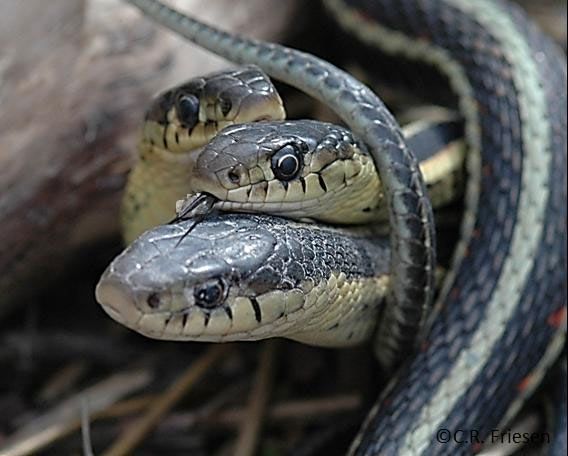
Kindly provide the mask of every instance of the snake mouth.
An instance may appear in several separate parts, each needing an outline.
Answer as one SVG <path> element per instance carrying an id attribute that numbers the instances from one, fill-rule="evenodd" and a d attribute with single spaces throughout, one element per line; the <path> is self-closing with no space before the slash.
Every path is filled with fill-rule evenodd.
<path id="1" fill-rule="evenodd" d="M 281 326 L 278 322 L 283 319 L 283 307 L 285 299 L 278 300 L 270 305 L 263 305 L 262 312 L 256 299 L 239 297 L 229 305 L 207 310 L 200 309 L 193 305 L 184 306 L 183 311 L 146 312 L 140 309 L 135 295 L 127 285 L 111 278 L 103 278 L 96 287 L 96 299 L 108 315 L 117 322 L 148 337 L 165 340 L 187 340 L 209 342 L 221 342 L 263 339 L 274 330 L 274 325 Z M 293 323 L 289 322 L 282 325 L 289 326 Z"/>

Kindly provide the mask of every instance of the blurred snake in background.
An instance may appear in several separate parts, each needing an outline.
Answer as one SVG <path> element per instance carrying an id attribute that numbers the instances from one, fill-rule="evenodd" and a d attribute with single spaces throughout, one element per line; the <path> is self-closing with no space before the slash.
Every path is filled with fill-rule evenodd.
<path id="1" fill-rule="evenodd" d="M 284 120 L 285 114 L 282 100 L 271 82 L 258 68 L 247 67 L 242 69 L 223 71 L 200 78 L 196 78 L 159 95 L 148 109 L 138 147 L 138 161 L 129 176 L 123 200 L 121 216 L 124 239 L 129 244 L 145 230 L 171 220 L 175 214 L 175 202 L 191 192 L 190 179 L 197 156 L 201 148 L 227 125 L 263 120 Z"/>
<path id="2" fill-rule="evenodd" d="M 352 454 L 466 454 L 479 449 L 478 441 L 437 443 L 438 429 L 474 430 L 485 436 L 516 413 L 521 399 L 536 386 L 563 346 L 565 318 L 566 232 L 566 61 L 562 53 L 514 6 L 502 1 L 431 0 L 329 1 L 325 3 L 344 27 L 384 52 L 431 64 L 447 77 L 466 122 L 468 176 L 460 241 L 435 307 L 434 318 L 417 354 L 402 366 L 369 415 L 351 450 Z M 97 288 L 98 299 L 113 317 L 131 327 L 145 327 L 155 338 L 184 333 L 184 326 L 237 334 L 244 339 L 280 335 L 322 345 L 335 345 L 335 334 L 343 341 L 373 332 L 360 329 L 366 318 L 357 319 L 356 312 L 377 301 L 369 294 L 381 292 L 385 298 L 377 333 L 379 359 L 387 366 L 397 365 L 394 358 L 411 350 L 430 310 L 433 295 L 434 239 L 432 215 L 418 164 L 393 117 L 371 91 L 349 75 L 317 58 L 285 47 L 233 36 L 198 22 L 152 0 L 128 0 L 157 21 L 202 46 L 237 63 L 257 65 L 269 75 L 298 88 L 329 105 L 355 133 L 340 140 L 367 150 L 378 171 L 391 227 L 389 242 L 370 241 L 366 234 L 257 216 L 231 215 L 209 218 L 188 232 L 188 221 L 149 230 L 109 267 Z M 213 159 L 203 166 L 223 172 L 224 193 L 243 198 L 238 185 L 253 185 L 252 174 L 222 159 L 221 151 L 234 137 L 219 135 L 212 141 Z M 284 171 L 306 170 L 312 163 L 292 163 L 288 157 L 306 157 L 310 145 L 293 154 L 293 146 L 276 159 Z M 337 311 L 332 326 L 319 324 L 317 317 L 330 310 Z M 205 179 L 201 191 L 220 199 L 208 186 L 214 181 Z M 337 148 L 339 160 L 345 159 L 354 147 Z M 286 330 L 274 323 L 291 315 Z M 234 125 L 233 136 L 250 130 Z M 302 303 L 311 311 L 306 325 Z M 343 332 L 346 319 L 356 326 Z M 301 326 L 303 337 L 293 336 Z M 189 338 L 202 340 L 200 332 Z"/>

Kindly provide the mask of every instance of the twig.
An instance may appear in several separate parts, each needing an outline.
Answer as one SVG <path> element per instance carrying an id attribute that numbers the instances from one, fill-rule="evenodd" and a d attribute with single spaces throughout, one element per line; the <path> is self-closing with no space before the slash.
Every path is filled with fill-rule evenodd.
<path id="1" fill-rule="evenodd" d="M 304 421 L 308 421 L 339 413 L 343 413 L 358 410 L 361 406 L 361 399 L 359 395 L 343 395 L 319 399 L 290 401 L 278 403 L 268 409 L 266 417 L 268 421 L 299 420 Z M 206 422 L 211 425 L 217 425 L 234 426 L 242 422 L 245 418 L 245 411 L 241 408 L 235 408 L 217 413 L 206 419 Z"/>
<path id="2" fill-rule="evenodd" d="M 5 441 L 3 446 L 0 450 L 0 456 L 23 456 L 33 453 L 65 435 L 77 428 L 77 423 L 80 419 L 80 404 L 83 400 L 88 402 L 91 411 L 95 413 L 107 407 L 121 398 L 147 385 L 151 379 L 151 375 L 145 370 L 125 373 L 116 374 L 78 393 L 29 423 Z"/>
<path id="3" fill-rule="evenodd" d="M 145 415 L 128 427 L 125 431 L 102 456 L 120 456 L 131 454 L 133 450 L 158 423 L 161 418 L 179 401 L 195 382 L 199 380 L 206 372 L 222 355 L 226 353 L 228 347 L 222 344 L 213 346 L 193 364 L 189 366 L 173 385 L 153 402 L 149 407 Z"/>
<path id="4" fill-rule="evenodd" d="M 267 421 L 274 422 L 293 420 L 306 422 L 332 415 L 354 411 L 361 407 L 361 397 L 355 393 L 314 399 L 282 401 L 268 408 L 266 416 Z M 216 411 L 233 396 L 239 396 L 235 392 L 241 390 L 245 382 L 230 387 L 202 407 L 195 411 L 175 413 L 158 426 L 172 432 L 178 429 L 186 430 L 191 427 L 200 424 L 206 424 L 210 426 L 222 426 L 235 427 L 241 425 L 246 413 L 245 408 L 233 408 Z M 143 395 L 118 402 L 108 408 L 92 414 L 91 421 L 110 418 L 118 418 L 140 412 L 148 407 L 157 397 L 153 395 Z M 80 422 L 76 421 L 76 428 L 80 427 Z"/>
<path id="5" fill-rule="evenodd" d="M 67 391 L 71 390 L 80 378 L 84 375 L 87 370 L 87 363 L 83 361 L 76 361 L 71 363 L 70 363 L 58 371 L 50 378 L 46 382 L 38 394 L 38 399 L 43 402 L 50 402 L 63 395 Z"/>
<path id="6" fill-rule="evenodd" d="M 89 333 L 81 333 L 64 330 L 44 331 L 34 334 L 33 349 L 30 345 L 29 334 L 21 331 L 3 333 L 0 340 L 0 359 L 10 360 L 23 352 L 30 352 L 36 360 L 67 362 L 71 359 L 87 359 L 93 363 L 100 363 L 106 365 L 123 365 L 124 359 L 130 359 L 133 354 L 138 354 L 139 350 L 127 343 L 116 344 L 116 338 L 102 338 L 98 335 Z"/>
<path id="7" fill-rule="evenodd" d="M 148 407 L 154 400 L 155 402 L 157 396 L 150 394 L 145 394 L 118 402 L 103 410 L 93 415 L 93 419 L 117 418 L 139 412 Z"/>
<path id="8" fill-rule="evenodd" d="M 118 418 L 138 412 L 144 409 L 155 399 L 155 395 L 143 395 L 138 397 L 117 402 L 104 409 L 92 413 L 91 421 L 108 418 Z M 3 453 L 9 449 L 5 447 L 0 450 L 0 456 L 7 454 L 11 455 L 22 455 L 29 454 L 34 451 L 50 444 L 58 439 L 62 438 L 83 426 L 82 417 L 73 420 L 67 423 L 62 424 L 59 429 L 54 429 L 52 434 L 49 429 L 45 430 L 47 433 L 45 442 L 38 442 L 41 446 L 32 448 L 28 451 L 25 447 L 21 449 L 26 453 Z M 51 439 L 46 438 L 51 436 Z"/>
<path id="9" fill-rule="evenodd" d="M 90 433 L 90 423 L 89 416 L 88 403 L 84 398 L 81 402 L 81 427 L 83 454 L 85 456 L 94 456 L 92 448 Z"/>
<path id="10" fill-rule="evenodd" d="M 200 423 L 206 422 L 213 414 L 217 412 L 225 405 L 236 398 L 241 398 L 243 390 L 250 384 L 250 378 L 245 378 L 244 380 L 231 384 L 226 388 L 217 394 L 201 407 L 194 411 L 183 413 L 177 413 L 165 419 L 159 426 L 160 429 L 177 430 L 182 429 L 186 431 L 190 428 Z M 241 410 L 243 414 L 245 411 Z"/>
<path id="11" fill-rule="evenodd" d="M 235 447 L 234 456 L 249 456 L 253 455 L 256 447 L 271 388 L 274 366 L 274 354 L 275 340 L 268 340 L 264 345 L 259 365 L 254 383 L 250 393 L 249 401 L 244 419 L 242 420 L 238 438 Z"/>

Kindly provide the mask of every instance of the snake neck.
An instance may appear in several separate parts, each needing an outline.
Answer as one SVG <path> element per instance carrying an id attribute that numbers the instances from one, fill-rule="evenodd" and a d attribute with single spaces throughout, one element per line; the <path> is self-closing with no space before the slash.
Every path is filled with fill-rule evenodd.
<path id="1" fill-rule="evenodd" d="M 193 169 L 193 154 L 174 154 L 153 145 L 142 137 L 138 145 L 138 159 L 128 178 L 123 199 L 121 213 L 121 222 L 124 241 L 128 244 L 145 231 L 155 226 L 166 223 L 175 217 L 175 202 L 185 197 L 190 191 L 190 182 L 188 177 Z"/>

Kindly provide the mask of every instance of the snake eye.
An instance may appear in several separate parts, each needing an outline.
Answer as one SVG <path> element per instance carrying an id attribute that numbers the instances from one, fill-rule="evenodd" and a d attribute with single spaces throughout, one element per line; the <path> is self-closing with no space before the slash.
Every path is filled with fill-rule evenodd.
<path id="1" fill-rule="evenodd" d="M 296 177 L 301 169 L 302 163 L 302 155 L 298 147 L 293 144 L 287 144 L 278 150 L 272 157 L 271 164 L 272 170 L 276 178 L 284 181 L 288 181 Z"/>
<path id="2" fill-rule="evenodd" d="M 182 95 L 177 102 L 176 108 L 178 117 L 182 125 L 190 129 L 194 127 L 198 120 L 199 110 L 199 99 L 194 95 Z"/>
<path id="3" fill-rule="evenodd" d="M 203 308 L 210 309 L 218 306 L 225 300 L 225 285 L 221 279 L 214 279 L 209 281 L 208 281 L 194 289 L 194 297 L 196 305 Z"/>

